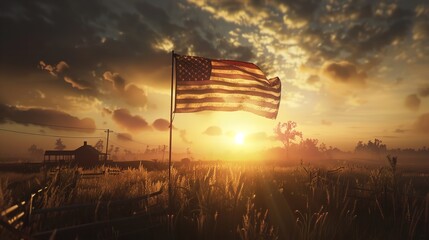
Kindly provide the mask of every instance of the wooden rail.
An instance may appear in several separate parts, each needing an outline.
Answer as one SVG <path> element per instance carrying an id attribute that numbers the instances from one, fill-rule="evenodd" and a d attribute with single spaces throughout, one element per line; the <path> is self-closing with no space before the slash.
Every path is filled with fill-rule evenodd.
<path id="1" fill-rule="evenodd" d="M 33 215 L 54 212 L 66 211 L 70 211 L 83 208 L 91 207 L 95 207 L 101 205 L 107 205 L 111 206 L 120 205 L 124 205 L 133 202 L 139 201 L 146 200 L 155 196 L 160 195 L 163 191 L 162 187 L 159 191 L 133 198 L 123 200 L 107 201 L 98 201 L 94 203 L 75 204 L 71 205 L 53 208 L 37 209 L 33 210 L 32 213 Z"/>
<path id="2" fill-rule="evenodd" d="M 44 187 L 31 194 L 28 200 L 21 201 L 0 212 L 0 228 L 2 228 L 12 235 L 11 239 L 30 239 L 34 238 L 41 239 L 48 239 L 51 235 L 58 239 L 69 238 L 74 238 L 79 235 L 80 231 L 96 233 L 101 229 L 109 230 L 116 229 L 123 229 L 120 234 L 125 236 L 134 232 L 145 231 L 148 229 L 165 226 L 162 219 L 166 216 L 166 212 L 164 208 L 158 204 L 150 207 L 146 206 L 145 210 L 143 214 L 135 210 L 132 215 L 118 217 L 113 219 L 98 221 L 71 226 L 31 233 L 31 227 L 36 215 L 67 211 L 78 211 L 87 208 L 103 206 L 108 208 L 124 206 L 141 201 L 146 201 L 145 206 L 149 199 L 163 194 L 163 187 L 158 191 L 129 199 L 109 201 L 99 201 L 92 203 L 84 203 L 52 208 L 35 209 L 33 204 L 35 200 L 47 187 Z M 90 174 L 83 174 L 79 176 L 98 176 L 108 174 L 119 174 L 118 170 L 109 172 Z M 134 225 L 136 228 L 129 228 Z"/>

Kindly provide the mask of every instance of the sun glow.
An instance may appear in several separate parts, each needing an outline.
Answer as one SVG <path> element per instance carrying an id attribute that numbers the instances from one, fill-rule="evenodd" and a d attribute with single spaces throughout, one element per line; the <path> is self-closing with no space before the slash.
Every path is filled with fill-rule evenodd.
<path id="1" fill-rule="evenodd" d="M 238 132 L 235 136 L 235 143 L 239 145 L 243 145 L 244 144 L 245 136 L 242 132 Z"/>

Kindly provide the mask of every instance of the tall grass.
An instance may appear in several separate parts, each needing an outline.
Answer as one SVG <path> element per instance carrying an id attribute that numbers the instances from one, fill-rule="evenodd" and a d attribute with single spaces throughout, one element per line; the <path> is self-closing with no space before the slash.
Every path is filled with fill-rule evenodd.
<path id="1" fill-rule="evenodd" d="M 427 239 L 429 226 L 429 187 L 416 190 L 412 181 L 403 178 L 394 160 L 388 160 L 388 166 L 372 169 L 362 166 L 342 166 L 332 169 L 325 169 L 304 164 L 296 167 L 275 167 L 228 163 L 214 164 L 197 164 L 172 169 L 173 208 L 172 231 L 177 239 L 306 239 Z M 149 172 L 141 167 L 137 169 L 129 169 L 118 175 L 105 175 L 95 178 L 83 178 L 79 169 L 65 169 L 57 173 L 50 182 L 48 189 L 35 205 L 39 208 L 47 208 L 82 203 L 125 199 L 139 196 L 162 189 L 167 189 L 168 171 L 155 171 Z M 95 209 L 42 215 L 34 219 L 32 227 L 34 231 L 105 219 L 121 215 L 128 215 L 140 207 L 132 204 L 118 209 L 104 209 L 100 207 Z M 168 201 L 167 190 L 156 201 L 166 208 Z M 3 197 L 0 202 L 7 198 Z"/>

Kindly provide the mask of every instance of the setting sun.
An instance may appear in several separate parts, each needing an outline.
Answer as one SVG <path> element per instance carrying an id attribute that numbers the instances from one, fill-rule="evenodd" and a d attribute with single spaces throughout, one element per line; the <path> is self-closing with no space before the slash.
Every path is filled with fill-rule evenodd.
<path id="1" fill-rule="evenodd" d="M 235 136 L 235 143 L 239 145 L 245 144 L 244 143 L 244 141 L 245 137 L 243 133 L 242 132 L 238 132 Z"/>

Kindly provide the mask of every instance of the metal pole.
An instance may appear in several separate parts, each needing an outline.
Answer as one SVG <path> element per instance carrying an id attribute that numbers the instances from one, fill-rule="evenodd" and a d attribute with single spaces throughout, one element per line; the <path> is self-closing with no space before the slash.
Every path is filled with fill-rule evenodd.
<path id="1" fill-rule="evenodd" d="M 174 98 L 173 93 L 174 95 L 174 88 L 173 90 L 174 84 L 174 49 L 172 52 L 172 60 L 171 65 L 172 63 L 171 74 L 171 95 L 170 110 L 169 141 L 169 153 L 168 174 L 168 200 L 169 214 L 169 218 L 172 218 L 173 210 L 172 202 L 171 175 L 171 164 L 172 158 L 171 160 L 172 154 L 172 136 L 173 122 L 172 124 L 173 118 L 173 104 Z M 171 235 L 171 225 L 172 219 L 169 219 L 169 229 Z"/>
<path id="2" fill-rule="evenodd" d="M 110 129 L 108 129 L 106 130 L 107 134 L 106 149 L 105 155 L 105 159 L 104 166 L 106 166 L 107 162 L 108 145 L 109 141 L 109 133 L 111 132 Z"/>

